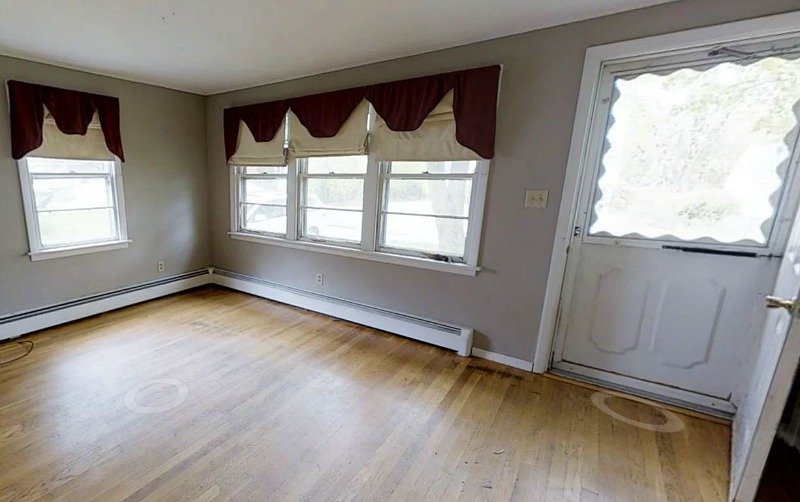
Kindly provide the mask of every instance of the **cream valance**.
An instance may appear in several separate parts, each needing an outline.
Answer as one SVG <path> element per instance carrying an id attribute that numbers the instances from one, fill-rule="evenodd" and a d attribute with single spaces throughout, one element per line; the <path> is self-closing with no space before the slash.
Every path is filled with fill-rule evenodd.
<path id="1" fill-rule="evenodd" d="M 287 163 L 285 147 L 286 133 L 286 121 L 284 120 L 278 129 L 272 140 L 264 142 L 257 142 L 249 128 L 243 121 L 239 121 L 239 131 L 235 152 L 229 161 L 232 164 L 254 166 L 283 166 Z"/>
<path id="2" fill-rule="evenodd" d="M 60 131 L 50 112 L 46 111 L 42 130 L 43 136 L 43 144 L 26 155 L 37 157 L 82 160 L 114 160 L 114 155 L 108 149 L 97 113 L 92 118 L 85 135 L 73 134 L 66 134 Z"/>
<path id="3" fill-rule="evenodd" d="M 294 112 L 290 111 L 289 155 L 294 158 L 325 156 L 362 155 L 367 152 L 367 122 L 370 108 L 368 101 L 364 100 L 356 106 L 356 107 L 335 135 L 327 138 L 320 138 L 312 136 L 306 128 L 300 121 Z"/>
<path id="4" fill-rule="evenodd" d="M 379 161 L 444 161 L 467 160 L 482 160 L 481 156 L 474 151 L 458 142 L 456 138 L 456 123 L 453 107 L 453 93 L 451 89 L 442 99 L 439 103 L 424 120 L 419 128 L 411 131 L 394 131 L 390 129 L 382 118 L 378 116 L 371 148 Z"/>

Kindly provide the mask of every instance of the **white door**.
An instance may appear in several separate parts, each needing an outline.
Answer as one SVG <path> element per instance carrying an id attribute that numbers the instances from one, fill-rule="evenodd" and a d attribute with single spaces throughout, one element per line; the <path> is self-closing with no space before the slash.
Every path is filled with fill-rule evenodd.
<path id="1" fill-rule="evenodd" d="M 574 237 L 570 245 L 552 368 L 700 405 L 733 411 L 730 399 L 757 343 L 764 316 L 761 300 L 774 283 L 797 200 L 797 190 L 790 190 L 796 165 L 797 107 L 800 102 L 800 60 L 779 55 L 762 55 L 760 47 L 719 50 L 606 65 L 603 70 L 593 116 Z"/>
<path id="2" fill-rule="evenodd" d="M 796 322 L 800 305 L 795 299 L 800 297 L 800 219 L 795 225 L 787 250 L 779 271 L 770 305 L 773 309 L 769 313 L 763 328 L 755 364 L 752 369 L 744 400 L 735 417 L 733 427 L 730 499 L 740 502 L 749 502 L 754 498 L 763 469 L 787 400 L 800 357 L 800 322 Z M 782 301 L 787 308 L 780 308 Z"/>

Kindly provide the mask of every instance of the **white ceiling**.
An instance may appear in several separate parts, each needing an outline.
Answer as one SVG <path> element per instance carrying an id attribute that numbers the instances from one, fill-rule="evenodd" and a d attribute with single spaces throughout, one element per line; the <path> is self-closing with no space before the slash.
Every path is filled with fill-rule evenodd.
<path id="1" fill-rule="evenodd" d="M 480 41 L 670 1 L 666 0 L 0 0 L 0 53 L 201 94 L 210 94 L 273 82 Z"/>

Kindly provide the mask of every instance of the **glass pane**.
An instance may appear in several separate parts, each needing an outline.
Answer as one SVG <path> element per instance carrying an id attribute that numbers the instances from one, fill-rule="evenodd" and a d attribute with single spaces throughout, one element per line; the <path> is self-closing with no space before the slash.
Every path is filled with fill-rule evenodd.
<path id="1" fill-rule="evenodd" d="M 286 205 L 287 197 L 287 182 L 286 178 L 265 179 L 245 179 L 243 181 L 242 202 L 252 203 Z"/>
<path id="2" fill-rule="evenodd" d="M 34 177 L 31 181 L 37 210 L 77 209 L 84 208 L 96 208 L 114 206 L 113 194 L 110 184 L 110 177 L 78 177 L 64 178 L 52 177 L 38 178 Z"/>
<path id="3" fill-rule="evenodd" d="M 402 174 L 420 174 L 426 172 L 432 174 L 471 174 L 475 172 L 477 165 L 477 161 L 457 161 L 427 162 L 395 161 L 390 163 L 390 172 Z"/>
<path id="4" fill-rule="evenodd" d="M 287 166 L 245 166 L 241 168 L 243 174 L 267 175 L 274 174 L 287 174 L 288 170 Z"/>
<path id="5" fill-rule="evenodd" d="M 110 161 L 95 161 L 79 160 L 55 159 L 32 157 L 26 157 L 29 173 L 77 173 L 100 174 L 113 172 L 113 167 L 114 163 Z"/>
<path id="6" fill-rule="evenodd" d="M 74 245 L 92 242 L 110 241 L 118 239 L 114 209 L 91 209 L 83 210 L 48 212 L 42 212 L 38 214 L 39 223 L 42 245 L 46 247 L 53 247 Z"/>
<path id="7" fill-rule="evenodd" d="M 463 257 L 468 226 L 468 219 L 441 218 L 425 216 L 416 216 L 387 214 L 386 219 L 383 246 L 387 247 L 410 250 L 456 257 Z"/>
<path id="8" fill-rule="evenodd" d="M 387 189 L 387 198 L 386 211 L 394 212 L 447 216 L 469 216 L 469 211 L 472 186 L 472 180 L 460 179 L 456 180 L 438 179 L 423 180 L 411 179 L 389 179 Z"/>
<path id="9" fill-rule="evenodd" d="M 602 171 L 598 183 L 594 215 L 589 233 L 685 240 L 705 239 L 726 243 L 744 241 L 765 244 L 768 239 L 788 160 L 793 147 L 793 131 L 798 120 L 793 109 L 800 99 L 800 62 L 777 58 L 768 58 L 743 66 L 732 63 L 720 64 L 705 70 L 683 69 L 666 75 L 645 74 L 615 81 L 616 100 L 613 104 Z"/>
<path id="10" fill-rule="evenodd" d="M 246 230 L 260 232 L 266 232 L 284 235 L 287 229 L 287 212 L 286 207 L 274 206 L 267 206 L 255 204 L 242 204 L 242 228 Z"/>
<path id="11" fill-rule="evenodd" d="M 363 205 L 363 187 L 364 183 L 363 179 L 312 178 L 306 178 L 306 196 L 305 205 L 313 207 L 323 207 L 355 209 L 361 210 Z"/>
<path id="12" fill-rule="evenodd" d="M 304 209 L 304 227 L 303 236 L 319 239 L 330 239 L 343 240 L 357 242 L 361 242 L 361 234 L 362 212 L 343 211 L 328 209 Z"/>
<path id="13" fill-rule="evenodd" d="M 358 156 L 320 157 L 314 157 L 306 159 L 307 163 L 307 172 L 310 174 L 338 174 L 342 173 L 355 174 L 365 174 L 367 169 L 368 158 L 365 154 Z"/>

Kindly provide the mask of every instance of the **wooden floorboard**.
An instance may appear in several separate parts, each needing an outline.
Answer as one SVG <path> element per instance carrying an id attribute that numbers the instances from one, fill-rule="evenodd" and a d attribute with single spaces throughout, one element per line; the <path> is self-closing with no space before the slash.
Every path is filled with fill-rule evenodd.
<path id="1" fill-rule="evenodd" d="M 0 368 L 0 501 L 220 501 L 225 500 L 490 501 L 723 501 L 727 497 L 730 427 L 694 416 L 680 416 L 686 427 L 677 433 L 657 433 L 616 420 L 595 407 L 590 399 L 594 390 L 454 353 L 335 319 L 220 288 L 206 287 L 50 329 L 21 339 L 36 342 L 30 355 Z M 650 405 L 614 396 L 606 402 L 616 412 L 640 423 L 662 424 L 665 417 Z M 13 341 L 0 344 L 0 362 L 18 356 L 26 348 Z M 178 402 L 179 386 L 186 386 L 185 400 L 165 411 L 143 414 Z M 126 406 L 126 395 L 138 385 L 133 409 Z M 162 383 L 141 387 L 153 379 L 168 379 L 179 384 Z"/>

